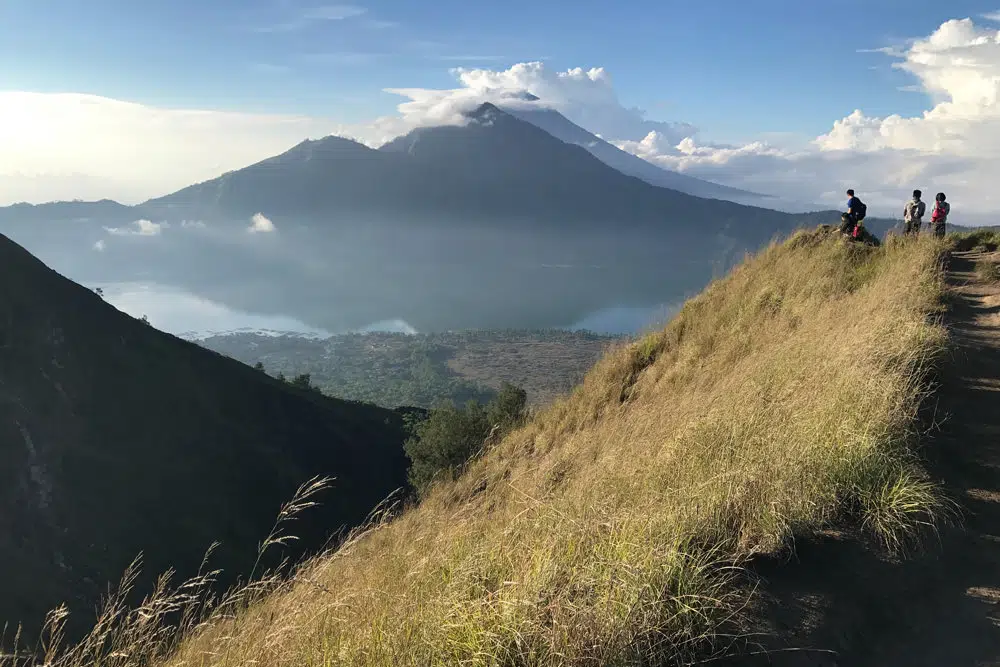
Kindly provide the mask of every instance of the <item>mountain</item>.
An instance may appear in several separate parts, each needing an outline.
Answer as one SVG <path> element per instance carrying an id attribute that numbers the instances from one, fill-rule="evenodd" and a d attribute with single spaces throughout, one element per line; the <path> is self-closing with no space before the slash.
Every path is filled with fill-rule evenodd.
<path id="1" fill-rule="evenodd" d="M 143 552 L 149 577 L 174 566 L 182 576 L 195 572 L 207 547 L 216 540 L 223 542 L 210 564 L 231 574 L 248 572 L 281 504 L 290 499 L 299 485 L 316 475 L 335 477 L 332 488 L 319 499 L 323 504 L 293 525 L 304 547 L 316 547 L 341 527 L 358 525 L 375 505 L 406 483 L 401 414 L 372 406 L 330 399 L 280 382 L 243 364 L 164 333 L 113 308 L 92 291 L 63 278 L 5 236 L 0 236 L 0 571 L 0 623 L 24 621 L 30 632 L 36 630 L 46 610 L 66 601 L 75 620 L 84 624 L 98 599 L 138 553 Z"/>
<path id="2" fill-rule="evenodd" d="M 698 197 L 726 200 L 749 205 L 767 206 L 772 197 L 722 185 L 682 174 L 659 167 L 619 148 L 574 123 L 557 111 L 540 107 L 536 109 L 511 107 L 502 107 L 506 113 L 536 126 L 564 142 L 582 147 L 604 163 L 627 175 L 634 176 L 652 185 L 675 190 Z"/>
<path id="3" fill-rule="evenodd" d="M 561 140 L 489 103 L 472 111 L 465 126 L 420 128 L 375 150 L 338 136 L 303 142 L 280 155 L 134 207 L 108 208 L 106 221 L 93 218 L 97 204 L 58 204 L 0 213 L 0 232 L 13 233 L 45 261 L 77 279 L 93 282 L 142 282 L 169 285 L 244 312 L 287 315 L 332 333 L 359 329 L 381 321 L 403 319 L 418 330 L 563 328 L 608 308 L 645 308 L 673 304 L 691 294 L 750 251 L 797 227 L 837 220 L 837 213 L 791 214 L 696 196 L 654 185 L 609 166 L 582 147 Z M 248 233 L 252 218 L 259 213 L 271 221 L 268 233 Z"/>
<path id="4" fill-rule="evenodd" d="M 505 227 L 541 227 L 566 232 L 595 225 L 604 229 L 659 227 L 682 233 L 735 229 L 737 234 L 784 231 L 795 225 L 795 218 L 770 210 L 692 196 L 650 184 L 603 163 L 583 147 L 565 141 L 486 102 L 470 114 L 467 125 L 419 128 L 374 150 L 339 137 L 301 143 L 284 154 L 143 204 L 139 209 L 153 214 L 245 218 L 259 211 L 269 216 L 302 216 L 334 227 L 356 215 L 370 221 L 396 220 L 397 216 L 455 224 L 488 221 L 502 222 Z"/>

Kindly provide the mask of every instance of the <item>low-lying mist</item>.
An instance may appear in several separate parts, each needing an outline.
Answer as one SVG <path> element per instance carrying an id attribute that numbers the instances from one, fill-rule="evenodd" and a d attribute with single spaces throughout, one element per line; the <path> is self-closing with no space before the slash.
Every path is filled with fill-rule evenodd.
<path id="1" fill-rule="evenodd" d="M 717 234 L 699 238 L 695 232 L 660 231 L 540 232 L 494 225 L 417 225 L 364 221 L 308 223 L 274 220 L 270 232 L 252 233 L 248 222 L 124 226 L 85 221 L 54 223 L 45 227 L 6 225 L 1 230 L 58 271 L 88 287 L 102 286 L 109 301 L 132 315 L 147 315 L 154 326 L 175 333 L 221 331 L 244 328 L 293 331 L 318 335 L 367 329 L 426 332 L 467 329 L 509 329 L 570 328 L 606 333 L 634 333 L 667 318 L 670 304 L 680 302 L 740 258 L 743 248 L 731 239 Z"/>

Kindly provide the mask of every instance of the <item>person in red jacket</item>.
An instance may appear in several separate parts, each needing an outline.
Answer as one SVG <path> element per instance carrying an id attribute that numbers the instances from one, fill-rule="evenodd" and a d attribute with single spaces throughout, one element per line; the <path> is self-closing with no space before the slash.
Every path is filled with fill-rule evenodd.
<path id="1" fill-rule="evenodd" d="M 931 221 L 934 237 L 942 237 L 945 235 L 947 219 L 950 213 L 950 204 L 946 200 L 946 196 L 943 192 L 936 195 L 936 201 L 932 214 Z"/>

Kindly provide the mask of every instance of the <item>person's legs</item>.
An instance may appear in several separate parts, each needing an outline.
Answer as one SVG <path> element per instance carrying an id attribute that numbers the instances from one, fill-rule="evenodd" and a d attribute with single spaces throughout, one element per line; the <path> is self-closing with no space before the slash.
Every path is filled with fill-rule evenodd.
<path id="1" fill-rule="evenodd" d="M 840 229 L 841 232 L 847 234 L 851 234 L 856 224 L 853 218 L 853 216 L 845 215 L 842 216 L 842 223 Z"/>

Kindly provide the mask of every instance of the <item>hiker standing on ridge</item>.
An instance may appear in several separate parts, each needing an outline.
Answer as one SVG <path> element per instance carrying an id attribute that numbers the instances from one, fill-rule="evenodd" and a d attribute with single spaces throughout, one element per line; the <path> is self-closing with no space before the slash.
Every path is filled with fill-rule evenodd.
<path id="1" fill-rule="evenodd" d="M 845 192 L 849 197 L 847 204 L 847 212 L 842 215 L 842 224 L 840 230 L 843 233 L 853 236 L 855 229 L 866 216 L 867 207 L 855 194 L 854 189 L 849 189 Z"/>
<path id="2" fill-rule="evenodd" d="M 926 204 L 921 200 L 922 192 L 919 190 L 914 190 L 912 199 L 904 206 L 905 235 L 909 234 L 918 235 L 922 222 L 922 218 L 926 210 Z"/>
<path id="3" fill-rule="evenodd" d="M 936 202 L 932 214 L 931 222 L 933 231 L 935 237 L 943 237 L 945 234 L 945 227 L 950 210 L 950 204 L 946 200 L 946 195 L 943 193 L 938 193 L 935 198 Z"/>

